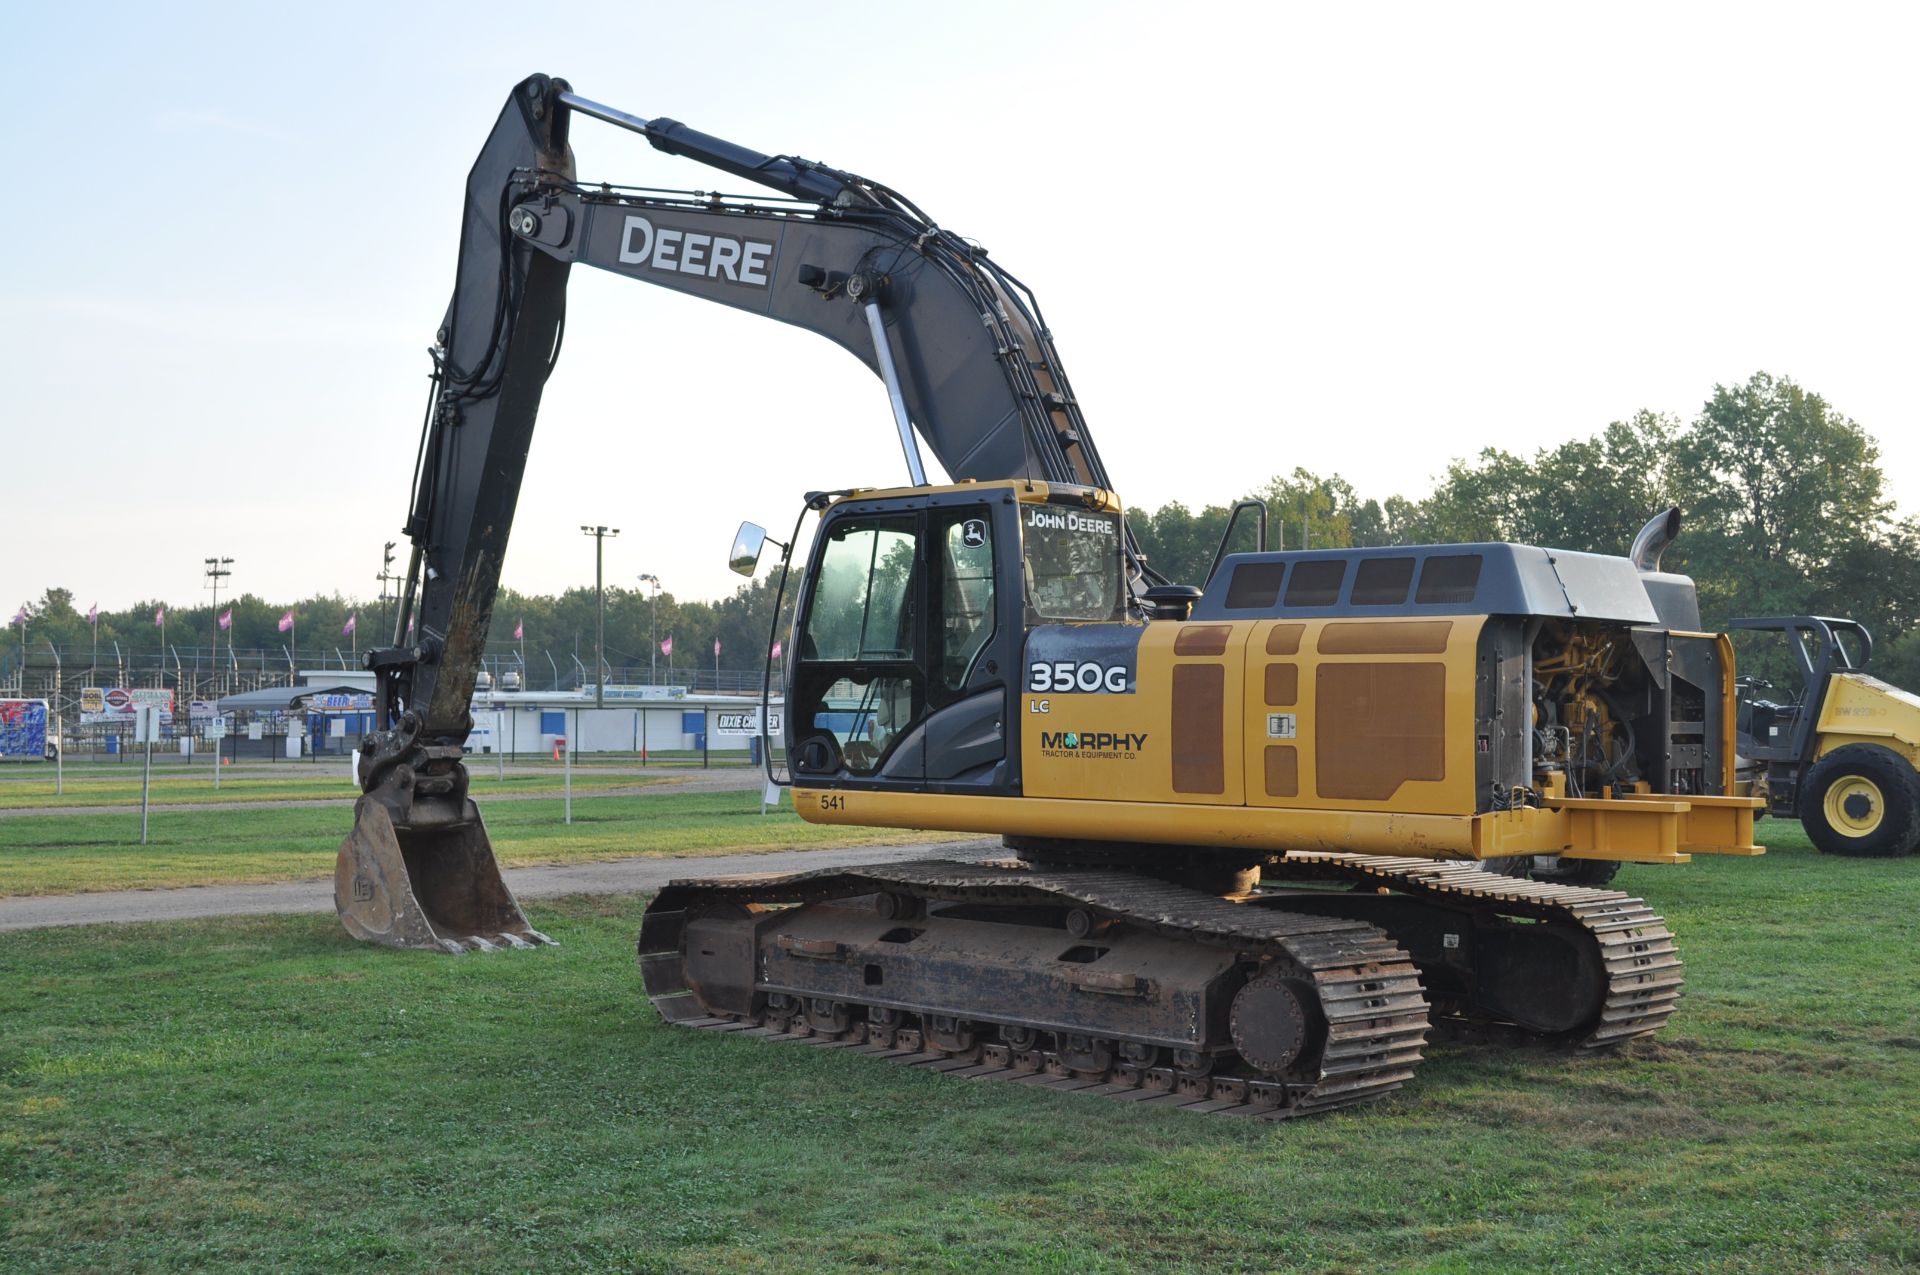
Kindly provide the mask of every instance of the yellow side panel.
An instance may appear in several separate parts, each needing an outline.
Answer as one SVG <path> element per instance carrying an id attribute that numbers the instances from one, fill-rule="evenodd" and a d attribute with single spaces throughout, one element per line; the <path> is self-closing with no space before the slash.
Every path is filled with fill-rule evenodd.
<path id="1" fill-rule="evenodd" d="M 1817 728 L 1816 758 L 1850 743 L 1868 743 L 1890 748 L 1912 760 L 1920 760 L 1920 698 L 1864 673 L 1836 673 L 1830 680 Z"/>
<path id="2" fill-rule="evenodd" d="M 1248 700 L 1241 751 L 1246 762 L 1243 783 L 1248 805 L 1289 810 L 1349 810 L 1458 815 L 1474 813 L 1475 703 L 1478 640 L 1484 616 L 1259 621 L 1244 640 Z M 1356 795 L 1352 775 L 1369 766 L 1381 777 L 1366 795 Z"/>
<path id="3" fill-rule="evenodd" d="M 1023 691 L 1021 699 L 1023 791 L 1027 796 L 1212 805 L 1244 802 L 1240 714 L 1245 697 L 1243 649 L 1252 624 L 1158 622 L 1143 627 L 1136 655 L 1134 694 Z"/>

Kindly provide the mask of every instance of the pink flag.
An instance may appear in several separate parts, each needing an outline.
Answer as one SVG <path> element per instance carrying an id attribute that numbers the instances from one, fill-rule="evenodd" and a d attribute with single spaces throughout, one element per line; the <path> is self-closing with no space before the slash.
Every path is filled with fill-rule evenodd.
<path id="1" fill-rule="evenodd" d="M 164 627 L 165 621 L 165 609 L 163 605 L 156 609 L 154 620 L 156 627 Z"/>
<path id="2" fill-rule="evenodd" d="M 524 618 L 516 624 L 513 636 L 517 640 L 524 640 Z"/>
<path id="3" fill-rule="evenodd" d="M 713 649 L 716 659 L 720 656 L 722 647 L 721 641 L 716 636 Z"/>
<path id="4" fill-rule="evenodd" d="M 777 660 L 781 658 L 782 650 L 782 645 L 781 641 L 777 640 L 773 643 L 770 654 L 772 659 Z"/>
<path id="5" fill-rule="evenodd" d="M 98 612 L 96 603 L 89 610 L 87 617 L 89 623 L 97 625 L 97 620 Z"/>
<path id="6" fill-rule="evenodd" d="M 342 636 L 353 634 L 356 630 L 357 615 L 349 617 L 342 629 Z"/>
<path id="7" fill-rule="evenodd" d="M 24 603 L 8 623 L 24 627 L 27 621 L 27 613 Z"/>
<path id="8" fill-rule="evenodd" d="M 280 618 L 277 628 L 281 632 L 287 632 L 293 627 L 295 620 L 294 610 L 290 609 Z"/>
<path id="9" fill-rule="evenodd" d="M 661 652 L 671 657 L 672 654 L 673 642 L 671 635 L 661 643 Z M 22 614 L 24 617 L 24 607 Z"/>
<path id="10" fill-rule="evenodd" d="M 232 610 L 230 608 L 219 617 L 218 626 L 221 630 L 230 630 L 232 622 Z"/>

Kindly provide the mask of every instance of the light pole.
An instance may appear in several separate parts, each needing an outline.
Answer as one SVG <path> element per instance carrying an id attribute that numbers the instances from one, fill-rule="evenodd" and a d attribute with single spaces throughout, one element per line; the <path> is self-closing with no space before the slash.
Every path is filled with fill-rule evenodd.
<path id="1" fill-rule="evenodd" d="M 583 526 L 579 529 L 585 534 L 594 538 L 596 542 L 596 691 L 595 708 L 604 708 L 604 684 L 605 678 L 604 639 L 603 551 L 605 539 L 620 534 L 619 529 L 603 526 Z"/>
<path id="2" fill-rule="evenodd" d="M 385 625 L 387 617 L 387 605 L 390 600 L 390 585 L 400 580 L 392 571 L 394 552 L 396 542 L 384 542 L 382 571 L 375 577 L 381 588 L 380 596 L 381 614 L 379 633 L 383 635 L 387 632 Z"/>
<path id="3" fill-rule="evenodd" d="M 205 572 L 212 594 L 211 604 L 214 627 L 211 632 L 214 653 L 213 664 L 217 671 L 218 614 L 218 594 L 221 582 L 232 574 L 230 568 L 234 560 L 230 557 L 214 556 L 204 560 Z"/>
<path id="4" fill-rule="evenodd" d="M 644 573 L 638 577 L 640 582 L 650 584 L 651 588 L 650 623 L 650 654 L 649 687 L 657 685 L 657 659 L 658 649 L 657 626 L 657 604 L 661 583 L 656 574 Z"/>

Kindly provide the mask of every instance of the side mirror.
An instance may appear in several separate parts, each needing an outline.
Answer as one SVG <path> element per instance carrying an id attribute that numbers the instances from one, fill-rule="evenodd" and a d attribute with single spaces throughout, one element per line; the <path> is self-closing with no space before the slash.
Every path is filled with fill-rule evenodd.
<path id="1" fill-rule="evenodd" d="M 735 572 L 750 578 L 755 572 L 766 541 L 766 531 L 752 522 L 743 522 L 738 531 L 729 556 L 729 568 Z"/>

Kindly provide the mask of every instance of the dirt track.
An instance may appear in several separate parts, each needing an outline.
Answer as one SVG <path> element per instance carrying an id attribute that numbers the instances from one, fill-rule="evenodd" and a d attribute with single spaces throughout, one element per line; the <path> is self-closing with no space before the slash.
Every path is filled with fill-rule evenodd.
<path id="1" fill-rule="evenodd" d="M 616 894 L 655 890 L 676 876 L 795 871 L 924 857 L 977 858 L 1001 853 L 998 839 L 687 858 L 640 858 L 559 866 L 508 869 L 503 873 L 511 889 L 524 901 L 570 894 Z M 331 912 L 333 908 L 331 878 L 278 884 L 194 887 L 0 899 L 0 931 L 79 925 L 179 920 L 212 916 Z"/>

